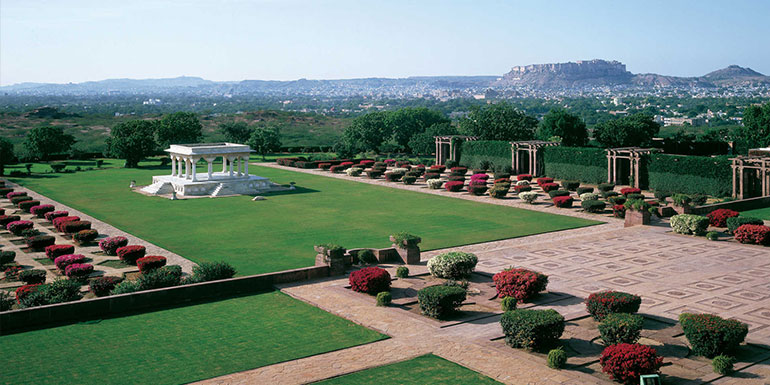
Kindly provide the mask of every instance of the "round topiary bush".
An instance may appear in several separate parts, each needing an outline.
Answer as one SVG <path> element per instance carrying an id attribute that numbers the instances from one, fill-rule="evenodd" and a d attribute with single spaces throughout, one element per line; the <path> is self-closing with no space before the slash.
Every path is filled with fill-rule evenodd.
<path id="1" fill-rule="evenodd" d="M 542 183 L 544 184 L 539 184 L 539 185 L 543 191 L 547 193 L 548 192 L 550 191 L 559 189 L 560 186 L 556 183 Z"/>
<path id="2" fill-rule="evenodd" d="M 109 295 L 118 283 L 122 282 L 123 279 L 119 277 L 107 276 L 93 278 L 89 283 L 90 291 L 94 293 L 98 297 Z"/>
<path id="3" fill-rule="evenodd" d="M 427 179 L 426 183 L 430 189 L 441 189 L 442 186 L 444 182 L 440 179 L 437 178 L 433 179 Z"/>
<path id="4" fill-rule="evenodd" d="M 410 185 L 414 184 L 417 179 L 417 177 L 415 176 L 406 175 L 402 177 L 403 184 Z"/>
<path id="5" fill-rule="evenodd" d="M 92 264 L 82 263 L 74 263 L 69 265 L 65 269 L 65 275 L 69 278 L 75 280 L 83 280 L 87 278 L 94 270 L 94 266 Z"/>
<path id="6" fill-rule="evenodd" d="M 358 251 L 357 256 L 358 261 L 362 264 L 372 264 L 377 263 L 377 259 L 373 251 L 369 249 L 365 249 Z"/>
<path id="7" fill-rule="evenodd" d="M 562 208 L 571 208 L 574 201 L 572 197 L 568 196 L 558 196 L 552 199 L 555 207 Z"/>
<path id="8" fill-rule="evenodd" d="M 31 269 L 33 270 L 22 270 L 18 275 L 19 280 L 23 282 L 28 285 L 39 284 L 45 282 L 47 273 L 43 270 Z"/>
<path id="9" fill-rule="evenodd" d="M 570 196 L 571 194 L 569 191 L 561 189 L 557 190 L 552 190 L 548 192 L 549 197 L 553 198 L 561 196 Z"/>
<path id="10" fill-rule="evenodd" d="M 45 248 L 45 253 L 48 258 L 53 261 L 58 257 L 63 255 L 72 254 L 74 253 L 74 245 L 50 245 Z"/>
<path id="11" fill-rule="evenodd" d="M 657 374 L 663 362 L 663 358 L 659 356 L 655 350 L 651 347 L 643 345 L 621 343 L 623 344 L 612 345 L 605 348 L 600 357 L 600 364 L 602 367 L 602 371 L 610 375 L 610 377 L 625 384 L 638 384 L 640 375 Z"/>
<path id="12" fill-rule="evenodd" d="M 44 214 L 44 218 L 47 220 L 52 222 L 55 218 L 69 216 L 69 215 L 68 211 L 52 211 L 54 212 L 49 212 Z"/>
<path id="13" fill-rule="evenodd" d="M 621 194 L 625 196 L 627 196 L 631 194 L 641 194 L 641 189 L 628 187 L 629 188 L 622 188 L 620 191 Z"/>
<path id="14" fill-rule="evenodd" d="M 670 226 L 675 233 L 684 234 L 701 235 L 705 234 L 707 227 L 708 229 L 709 222 L 708 218 L 702 216 L 690 214 L 673 215 L 670 220 Z"/>
<path id="15" fill-rule="evenodd" d="M 586 299 L 586 307 L 588 312 L 595 320 L 601 320 L 608 315 L 612 313 L 637 313 L 641 304 L 641 297 L 627 293 L 615 291 L 605 291 L 601 292 L 593 293 Z"/>
<path id="16" fill-rule="evenodd" d="M 382 292 L 379 292 L 376 296 L 376 305 L 379 306 L 388 306 L 391 304 L 392 300 L 392 296 L 390 292 L 386 291 Z"/>
<path id="17" fill-rule="evenodd" d="M 401 266 L 396 269 L 396 277 L 401 278 L 407 278 L 409 275 L 409 271 L 408 267 L 404 266 Z"/>
<path id="18" fill-rule="evenodd" d="M 427 266 L 431 274 L 435 277 L 453 279 L 460 279 L 469 276 L 473 271 L 478 261 L 476 254 L 461 252 L 448 252 L 434 257 L 428 261 Z"/>
<path id="19" fill-rule="evenodd" d="M 6 225 L 6 229 L 13 234 L 18 236 L 21 235 L 22 231 L 33 228 L 34 226 L 33 222 L 24 220 L 19 220 L 11 222 Z"/>
<path id="20" fill-rule="evenodd" d="M 445 188 L 447 191 L 454 192 L 458 192 L 462 190 L 464 186 L 464 182 L 460 181 L 450 181 L 445 184 Z"/>
<path id="21" fill-rule="evenodd" d="M 89 243 L 93 241 L 97 238 L 99 234 L 97 230 L 93 229 L 87 229 L 85 230 L 81 230 L 73 234 L 72 238 L 76 243 L 80 245 L 84 245 Z"/>
<path id="22" fill-rule="evenodd" d="M 557 342 L 563 333 L 565 325 L 564 317 L 556 311 L 552 309 L 541 310 L 525 309 L 520 309 L 503 313 L 500 322 L 505 336 L 505 340 L 508 345 L 515 348 L 520 348 L 533 349 L 538 347 L 551 345 Z"/>
<path id="23" fill-rule="evenodd" d="M 29 249 L 34 250 L 42 250 L 49 246 L 54 245 L 55 241 L 55 237 L 50 235 L 36 235 L 25 238 L 25 242 Z"/>
<path id="24" fill-rule="evenodd" d="M 520 174 L 516 176 L 517 180 L 518 181 L 531 181 L 533 177 L 529 174 Z"/>
<path id="25" fill-rule="evenodd" d="M 147 256 L 137 259 L 136 263 L 138 268 L 141 273 L 146 273 L 152 270 L 157 269 L 166 265 L 167 260 L 164 256 L 160 256 L 150 255 L 152 256 Z"/>
<path id="26" fill-rule="evenodd" d="M 585 200 L 581 202 L 581 206 L 584 211 L 591 213 L 603 213 L 606 207 L 606 203 L 602 201 L 594 200 Z"/>
<path id="27" fill-rule="evenodd" d="M 734 363 L 736 362 L 736 358 L 721 354 L 713 358 L 712 363 L 712 368 L 715 373 L 722 375 L 727 375 L 731 374 L 734 370 Z"/>
<path id="28" fill-rule="evenodd" d="M 529 191 L 525 192 L 518 193 L 518 197 L 523 201 L 529 204 L 533 204 L 536 199 L 537 199 L 538 195 L 537 193 Z M 515 186 L 518 187 L 520 186 Z"/>
<path id="29" fill-rule="evenodd" d="M 575 191 L 579 188 L 580 184 L 580 181 L 574 180 L 567 180 L 569 181 L 564 181 L 563 184 L 566 189 L 570 191 Z"/>
<path id="30" fill-rule="evenodd" d="M 466 298 L 467 294 L 466 290 L 459 286 L 436 285 L 426 287 L 418 291 L 418 301 L 422 314 L 434 318 L 440 319 L 445 318 L 455 312 Z"/>
<path id="31" fill-rule="evenodd" d="M 489 195 L 494 198 L 498 199 L 502 199 L 503 198 L 508 194 L 510 185 L 504 186 L 506 185 L 501 185 L 497 184 L 490 188 L 489 191 Z"/>
<path id="32" fill-rule="evenodd" d="M 384 269 L 377 267 L 369 267 L 351 272 L 349 276 L 349 283 L 354 291 L 375 295 L 380 292 L 386 291 L 390 291 L 391 283 L 391 278 L 389 273 Z"/>
<path id="33" fill-rule="evenodd" d="M 682 313 L 679 317 L 679 321 L 683 329 L 685 336 L 690 344 L 692 349 L 695 354 L 711 358 L 719 354 L 731 352 L 739 346 L 744 340 L 748 332 L 748 325 L 736 320 L 728 319 L 724 319 L 718 316 L 710 314 L 700 314 Z"/>
<path id="34" fill-rule="evenodd" d="M 100 249 L 105 252 L 106 255 L 117 255 L 117 249 L 128 245 L 128 239 L 124 237 L 120 236 L 110 237 L 102 239 L 99 243 Z"/>
<path id="35" fill-rule="evenodd" d="M 594 188 L 592 187 L 578 187 L 576 190 L 577 195 L 582 197 L 583 194 L 588 193 L 592 193 L 594 192 Z M 598 199 L 598 195 L 597 193 L 597 197 Z"/>
<path id="36" fill-rule="evenodd" d="M 548 282 L 548 275 L 522 268 L 511 268 L 498 273 L 493 276 L 493 281 L 496 288 L 498 297 L 513 297 L 520 301 L 524 302 L 536 295 L 538 293 L 546 289 Z"/>
<path id="37" fill-rule="evenodd" d="M 57 257 L 54 261 L 55 266 L 61 271 L 64 272 L 69 265 L 77 263 L 85 263 L 86 259 L 85 255 L 81 254 L 68 254 Z"/>
<path id="38" fill-rule="evenodd" d="M 53 205 L 43 204 L 44 205 L 40 205 L 34 206 L 30 208 L 30 212 L 34 215 L 39 218 L 44 218 L 46 213 L 53 212 L 55 209 Z"/>
<path id="39" fill-rule="evenodd" d="M 556 369 L 560 369 L 566 364 L 567 360 L 567 355 L 563 348 L 559 347 L 560 348 L 550 350 L 547 356 L 547 364 L 549 368 Z"/>
<path id="40" fill-rule="evenodd" d="M 610 191 L 614 190 L 615 186 L 614 184 L 610 183 L 602 183 L 598 185 L 598 190 L 604 192 Z"/>
<path id="41" fill-rule="evenodd" d="M 468 190 L 470 194 L 476 196 L 480 196 L 487 192 L 488 187 L 484 181 L 482 185 L 482 183 L 471 181 L 471 182 L 468 187 Z"/>
<path id="42" fill-rule="evenodd" d="M 716 227 L 727 227 L 727 218 L 739 217 L 740 213 L 736 211 L 728 209 L 719 209 L 712 211 L 706 215 L 709 220 L 710 225 Z"/>
<path id="43" fill-rule="evenodd" d="M 503 297 L 501 301 L 501 310 L 504 312 L 516 310 L 518 301 L 516 298 L 512 297 Z"/>
<path id="44" fill-rule="evenodd" d="M 579 197 L 581 201 L 584 201 L 597 200 L 600 198 L 599 194 L 594 193 L 590 192 L 585 192 L 587 193 L 580 194 Z"/>
<path id="45" fill-rule="evenodd" d="M 116 250 L 117 255 L 123 262 L 128 264 L 135 265 L 137 260 L 145 256 L 146 250 L 144 246 L 138 245 L 132 245 L 128 246 L 121 247 Z"/>
<path id="46" fill-rule="evenodd" d="M 637 342 L 641 336 L 641 332 L 644 322 L 644 318 L 640 315 L 621 313 L 613 313 L 608 315 L 599 323 L 598 328 L 602 339 L 606 345 L 612 345 L 622 343 L 627 343 L 632 344 Z"/>
<path id="47" fill-rule="evenodd" d="M 719 237 L 719 233 L 715 231 L 708 231 L 710 232 L 706 233 L 706 238 L 711 241 L 717 241 Z"/>

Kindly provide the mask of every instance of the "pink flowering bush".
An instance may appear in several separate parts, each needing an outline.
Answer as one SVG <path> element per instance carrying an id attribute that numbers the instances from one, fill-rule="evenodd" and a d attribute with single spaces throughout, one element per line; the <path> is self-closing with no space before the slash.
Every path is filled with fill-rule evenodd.
<path id="1" fill-rule="evenodd" d="M 44 218 L 47 220 L 52 222 L 55 218 L 69 216 L 69 215 L 68 211 L 52 211 L 54 212 L 49 212 L 44 214 Z"/>
<path id="2" fill-rule="evenodd" d="M 31 213 L 39 218 L 43 218 L 44 217 L 46 213 L 53 212 L 55 209 L 53 205 L 43 204 L 44 205 L 39 205 L 31 207 L 30 209 L 30 213 Z"/>
<path id="3" fill-rule="evenodd" d="M 11 222 L 6 225 L 6 229 L 15 235 L 21 235 L 22 231 L 28 229 L 32 229 L 34 225 L 33 222 L 24 220 L 19 220 Z"/>
<path id="4" fill-rule="evenodd" d="M 105 252 L 106 255 L 117 255 L 117 250 L 120 248 L 128 245 L 128 239 L 124 237 L 120 236 L 110 237 L 102 239 L 99 243 L 100 249 Z"/>
<path id="5" fill-rule="evenodd" d="M 56 230 L 60 232 L 64 232 L 63 229 L 64 224 L 75 221 L 80 221 L 80 217 L 76 216 L 65 216 L 61 217 L 58 217 L 53 219 L 53 225 L 56 229 Z"/>
<path id="6" fill-rule="evenodd" d="M 57 257 L 54 261 L 55 266 L 61 271 L 64 272 L 69 265 L 76 264 L 80 264 L 85 263 L 86 259 L 85 255 L 79 254 L 68 254 Z"/>
<path id="7" fill-rule="evenodd" d="M 81 280 L 87 278 L 94 270 L 94 266 L 90 264 L 82 263 L 74 263 L 69 265 L 65 269 L 65 274 L 68 278 L 72 279 Z"/>

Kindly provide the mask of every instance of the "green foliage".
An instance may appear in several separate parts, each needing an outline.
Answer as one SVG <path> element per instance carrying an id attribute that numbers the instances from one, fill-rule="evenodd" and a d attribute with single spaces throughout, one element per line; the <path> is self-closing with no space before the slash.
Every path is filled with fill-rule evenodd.
<path id="1" fill-rule="evenodd" d="M 15 302 L 14 296 L 9 292 L 5 290 L 0 290 L 0 312 L 6 311 L 11 309 L 11 308 Z"/>
<path id="2" fill-rule="evenodd" d="M 511 162 L 511 144 L 507 141 L 480 140 L 478 141 L 472 141 L 464 142 L 460 154 L 460 163 L 470 168 L 482 168 L 482 163 L 487 162 L 496 170 L 505 166 L 510 166 Z"/>
<path id="3" fill-rule="evenodd" d="M 586 212 L 593 213 L 603 213 L 606 207 L 606 203 L 602 201 L 596 200 L 586 200 L 581 202 L 581 206 Z"/>
<path id="4" fill-rule="evenodd" d="M 124 280 L 115 286 L 115 288 L 109 293 L 112 295 L 125 294 L 130 293 L 137 292 L 142 290 L 141 285 L 138 281 Z"/>
<path id="5" fill-rule="evenodd" d="M 372 264 L 377 263 L 377 259 L 374 252 L 370 249 L 362 249 L 364 250 L 360 250 L 357 254 L 357 257 L 360 263 L 363 264 Z"/>
<path id="6" fill-rule="evenodd" d="M 52 304 L 66 302 L 79 300 L 81 298 L 80 289 L 81 284 L 73 280 L 63 279 L 57 279 L 51 283 L 43 286 L 38 290 L 46 297 L 47 304 Z"/>
<path id="7" fill-rule="evenodd" d="M 44 283 L 47 274 L 45 270 L 35 269 L 30 269 L 28 270 L 23 270 L 18 274 L 19 280 L 28 284 Z"/>
<path id="8" fill-rule="evenodd" d="M 705 157 L 701 156 L 684 156 L 660 154 L 653 154 L 648 165 L 649 187 L 654 190 L 671 191 L 687 194 L 706 194 L 719 197 L 731 195 L 732 190 L 732 177 L 731 162 L 728 156 Z"/>
<path id="9" fill-rule="evenodd" d="M 416 133 L 409 139 L 408 146 L 414 154 L 431 154 L 435 152 L 435 136 L 447 136 L 459 134 L 459 130 L 450 123 L 446 122 L 447 123 L 437 123 L 426 128 L 424 132 Z"/>
<path id="10" fill-rule="evenodd" d="M 737 136 L 746 141 L 749 148 L 770 147 L 770 101 L 759 106 L 755 105 L 748 106 L 743 113 L 743 126 L 738 128 L 736 131 Z"/>
<path id="11" fill-rule="evenodd" d="M 530 140 L 534 138 L 536 129 L 538 122 L 535 118 L 525 114 L 517 109 L 508 102 L 499 102 L 501 103 L 489 104 L 482 106 L 472 106 L 469 114 L 462 118 L 459 123 L 461 131 L 467 135 L 476 136 L 483 140 L 508 141 Z"/>
<path id="12" fill-rule="evenodd" d="M 706 233 L 706 238 L 711 241 L 717 241 L 719 237 L 719 233 L 715 231 L 708 231 L 710 232 Z"/>
<path id="13" fill-rule="evenodd" d="M 250 138 L 253 130 L 246 122 L 242 121 L 234 121 L 232 122 L 225 122 L 220 124 L 219 127 L 220 132 L 224 135 L 226 141 L 234 143 L 245 144 Z"/>
<path id="14" fill-rule="evenodd" d="M 694 354 L 711 358 L 717 355 L 730 352 L 737 348 L 744 340 L 748 332 L 748 325 L 736 320 L 730 319 L 724 319 L 718 316 L 710 314 L 700 314 L 682 313 L 679 317 L 679 321 Z"/>
<path id="15" fill-rule="evenodd" d="M 397 247 L 402 248 L 412 248 L 416 247 L 422 240 L 420 237 L 406 232 L 401 232 L 391 235 L 394 243 Z"/>
<path id="16" fill-rule="evenodd" d="M 228 263 L 223 261 L 219 261 L 217 262 L 201 262 L 196 266 L 193 267 L 193 275 L 199 282 L 204 281 L 211 281 L 231 278 L 237 273 L 234 267 Z"/>
<path id="17" fill-rule="evenodd" d="M 392 133 L 392 140 L 408 153 L 413 151 L 408 144 L 415 135 L 425 132 L 431 126 L 445 124 L 451 123 L 441 112 L 422 107 L 416 108 L 402 108 L 388 113 L 386 120 L 387 130 Z"/>
<path id="18" fill-rule="evenodd" d="M 181 282 L 182 271 L 180 266 L 176 265 L 167 265 L 142 274 L 137 280 L 142 290 L 148 290 L 160 288 L 176 286 L 180 284 Z M 202 278 L 207 278 L 203 273 L 198 273 L 194 271 L 194 276 Z"/>
<path id="19" fill-rule="evenodd" d="M 279 130 L 274 127 L 257 127 L 252 131 L 247 144 L 258 154 L 262 155 L 263 160 L 265 160 L 265 155 L 269 153 L 279 151 L 281 144 L 281 139 Z"/>
<path id="20" fill-rule="evenodd" d="M 11 263 L 15 260 L 16 254 L 14 251 L 6 251 L 0 250 L 0 268 L 6 265 Z"/>
<path id="21" fill-rule="evenodd" d="M 340 147 L 335 147 L 335 149 L 343 149 L 353 154 L 369 151 L 379 151 L 380 147 L 383 143 L 390 135 L 386 130 L 386 120 L 389 113 L 382 111 L 378 111 L 365 114 L 355 118 L 351 124 L 344 131 L 340 143 Z"/>
<path id="22" fill-rule="evenodd" d="M 510 188 L 510 184 L 496 184 L 491 188 L 489 190 L 489 194 L 491 197 L 500 199 L 504 197 L 508 194 Z"/>
<path id="23" fill-rule="evenodd" d="M 504 313 L 505 312 L 516 310 L 518 301 L 515 297 L 503 297 L 501 301 L 501 309 Z"/>
<path id="24" fill-rule="evenodd" d="M 588 132 L 585 124 L 580 117 L 572 114 L 563 108 L 553 108 L 543 118 L 538 125 L 537 136 L 540 140 L 549 140 L 553 137 L 559 137 L 563 146 L 574 147 L 581 147 L 587 145 L 588 141 Z"/>
<path id="25" fill-rule="evenodd" d="M 742 225 L 746 224 L 757 225 L 763 225 L 764 221 L 759 218 L 750 217 L 746 216 L 740 216 L 736 217 L 727 218 L 726 222 L 727 224 L 727 228 L 729 233 L 733 233 L 736 229 Z"/>
<path id="26" fill-rule="evenodd" d="M 734 372 L 734 363 L 737 361 L 734 357 L 722 354 L 721 354 L 714 357 L 712 361 L 712 367 L 714 372 L 721 375 L 728 375 Z"/>
<path id="27" fill-rule="evenodd" d="M 131 120 L 133 121 L 122 122 L 113 127 L 109 138 L 106 143 L 107 151 L 111 156 L 125 160 L 125 167 L 133 168 L 137 166 L 139 161 L 148 156 L 154 153 L 156 149 L 155 134 L 158 122 L 149 120 Z"/>
<path id="28" fill-rule="evenodd" d="M 409 275 L 409 271 L 408 267 L 404 266 L 399 266 L 396 270 L 396 277 L 401 278 L 407 278 Z"/>
<path id="29" fill-rule="evenodd" d="M 626 343 L 633 344 L 637 342 L 641 336 L 641 332 L 644 322 L 644 318 L 639 315 L 623 313 L 610 313 L 599 323 L 598 328 L 602 339 L 607 346 L 622 343 Z"/>
<path id="30" fill-rule="evenodd" d="M 45 160 L 49 160 L 51 155 L 64 153 L 68 153 L 75 140 L 73 136 L 65 133 L 61 127 L 44 126 L 34 128 L 28 131 L 24 143 L 28 156 L 35 159 Z"/>
<path id="31" fill-rule="evenodd" d="M 392 296 L 390 292 L 384 291 L 385 292 L 381 292 L 376 295 L 376 305 L 379 306 L 388 306 L 391 304 L 392 300 Z"/>
<path id="32" fill-rule="evenodd" d="M 428 269 L 432 275 L 441 278 L 459 279 L 469 276 L 473 271 L 478 261 L 476 254 L 461 252 L 448 252 L 436 256 L 430 259 L 427 264 Z"/>
<path id="33" fill-rule="evenodd" d="M 0 137 L 0 175 L 4 175 L 4 170 L 6 165 L 13 163 L 15 161 L 15 157 L 13 145 L 10 141 L 5 138 Z"/>
<path id="34" fill-rule="evenodd" d="M 560 347 L 555 349 L 550 350 L 547 356 L 547 367 L 554 369 L 558 369 L 563 368 L 567 361 L 567 353 L 562 349 L 564 348 Z"/>
<path id="35" fill-rule="evenodd" d="M 575 147 L 554 146 L 542 148 L 545 170 L 545 174 L 556 179 L 561 179 L 578 180 L 585 183 L 599 183 L 607 180 L 607 164 L 606 151 L 600 148 L 584 147 Z"/>
<path id="36" fill-rule="evenodd" d="M 646 146 L 650 144 L 652 139 L 660 130 L 660 125 L 654 121 L 652 116 L 644 113 L 637 113 L 632 115 L 597 124 L 594 128 L 593 134 L 596 140 L 605 147 L 610 148 L 623 147 Z"/>
<path id="37" fill-rule="evenodd" d="M 202 138 L 202 126 L 198 118 L 197 114 L 190 112 L 174 112 L 176 113 L 166 114 L 158 121 L 156 131 L 156 138 L 158 146 L 162 149 L 168 148 L 172 144 L 185 144 L 198 143 Z"/>
<path id="38" fill-rule="evenodd" d="M 554 344 L 560 339 L 565 327 L 565 321 L 563 316 L 553 309 L 540 310 L 528 309 L 520 309 L 512 311 L 506 312 L 502 315 L 500 322 L 505 336 L 505 340 L 508 345 L 515 348 L 520 348 L 533 349 Z"/>
<path id="39" fill-rule="evenodd" d="M 628 210 L 636 211 L 641 212 L 648 211 L 652 206 L 648 203 L 642 199 L 629 199 L 623 204 L 627 211 Z"/>
<path id="40" fill-rule="evenodd" d="M 677 194 L 673 194 L 671 197 L 673 202 L 675 206 L 682 207 L 689 206 L 691 202 L 692 204 L 692 199 L 689 195 L 678 193 Z"/>
<path id="41" fill-rule="evenodd" d="M 441 319 L 453 314 L 466 298 L 466 289 L 459 286 L 436 285 L 426 287 L 418 291 L 418 301 L 422 314 L 434 318 Z"/>
<path id="42" fill-rule="evenodd" d="M 690 214 L 673 215 L 670 220 L 670 226 L 675 233 L 684 234 L 690 234 L 698 236 L 704 234 L 709 225 L 709 220 L 707 217 Z"/>

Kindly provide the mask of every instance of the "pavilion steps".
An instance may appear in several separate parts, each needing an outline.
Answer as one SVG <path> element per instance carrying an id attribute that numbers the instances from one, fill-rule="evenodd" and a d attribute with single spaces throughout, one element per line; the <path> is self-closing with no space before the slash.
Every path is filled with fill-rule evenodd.
<path id="1" fill-rule="evenodd" d="M 167 182 L 161 182 L 157 182 L 142 188 L 142 191 L 146 192 L 146 193 L 155 195 L 170 194 L 173 192 L 173 187 L 171 183 Z"/>
<path id="2" fill-rule="evenodd" d="M 212 193 L 211 192 L 210 197 L 215 197 L 227 195 L 233 195 L 236 193 L 230 187 L 225 184 L 221 183 L 219 183 Z"/>

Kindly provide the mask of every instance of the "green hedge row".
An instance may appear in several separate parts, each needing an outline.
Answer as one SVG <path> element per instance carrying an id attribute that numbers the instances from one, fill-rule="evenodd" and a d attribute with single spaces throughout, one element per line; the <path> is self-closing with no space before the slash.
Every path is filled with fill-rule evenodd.
<path id="1" fill-rule="evenodd" d="M 732 192 L 732 177 L 731 162 L 728 156 L 709 157 L 701 156 L 685 156 L 658 154 L 652 154 L 648 166 L 649 188 L 656 190 L 689 194 L 706 194 L 718 197 L 730 196 Z"/>
<path id="2" fill-rule="evenodd" d="M 543 157 L 546 176 L 558 179 L 577 180 L 587 183 L 602 183 L 607 181 L 607 162 L 606 151 L 600 148 L 582 147 L 573 147 L 556 146 L 543 148 Z"/>
<path id="3" fill-rule="evenodd" d="M 480 168 L 480 163 L 487 160 L 491 165 L 491 170 L 499 170 L 506 166 L 511 166 L 512 159 L 511 144 L 506 141 L 469 141 L 463 143 L 459 161 L 459 163 L 470 168 Z"/>

